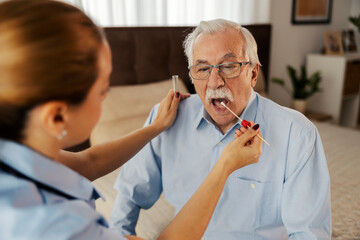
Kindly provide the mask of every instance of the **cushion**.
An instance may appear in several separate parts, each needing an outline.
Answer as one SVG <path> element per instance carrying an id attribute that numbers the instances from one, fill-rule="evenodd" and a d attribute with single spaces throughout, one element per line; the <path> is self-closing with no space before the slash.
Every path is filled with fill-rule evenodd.
<path id="1" fill-rule="evenodd" d="M 168 93 L 169 90 L 173 88 L 172 79 L 162 81 L 148 84 L 131 85 L 115 86 L 111 87 L 107 97 L 103 102 L 102 107 L 102 113 L 99 121 L 92 133 L 90 140 L 91 145 L 99 144 L 100 143 L 117 139 L 126 134 L 134 130 L 142 127 L 145 122 L 150 111 L 155 104 L 160 102 Z M 179 91 L 184 93 L 188 92 L 183 81 L 179 78 Z"/>

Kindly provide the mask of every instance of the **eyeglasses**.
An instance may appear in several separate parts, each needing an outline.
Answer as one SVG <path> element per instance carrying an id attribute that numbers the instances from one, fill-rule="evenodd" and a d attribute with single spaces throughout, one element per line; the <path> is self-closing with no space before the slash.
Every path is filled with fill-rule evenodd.
<path id="1" fill-rule="evenodd" d="M 239 76 L 241 71 L 241 66 L 244 65 L 251 64 L 250 60 L 247 62 L 236 62 L 226 63 L 215 65 L 207 65 L 203 64 L 193 65 L 188 67 L 190 74 L 193 79 L 200 80 L 204 80 L 209 78 L 211 74 L 213 66 L 217 68 L 220 75 L 225 78 L 233 78 Z"/>

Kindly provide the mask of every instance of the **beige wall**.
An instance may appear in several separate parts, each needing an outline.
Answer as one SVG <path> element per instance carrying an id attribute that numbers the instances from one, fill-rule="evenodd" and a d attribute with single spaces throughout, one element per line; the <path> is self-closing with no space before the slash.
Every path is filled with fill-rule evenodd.
<path id="1" fill-rule="evenodd" d="M 356 15 L 360 14 L 360 0 L 333 0 L 332 19 L 330 24 L 304 25 L 292 25 L 291 22 L 292 0 L 271 0 L 270 19 L 273 29 L 272 33 L 270 77 L 279 77 L 285 79 L 286 83 L 291 87 L 291 84 L 286 72 L 286 65 L 289 64 L 299 69 L 301 64 L 305 64 L 306 54 L 319 52 L 323 46 L 323 31 L 330 30 L 341 30 L 350 26 L 348 19 L 348 15 Z M 270 80 L 269 93 L 271 99 L 284 106 L 290 106 L 291 102 L 291 97 L 281 88 L 277 85 L 272 84 Z"/>
<path id="2" fill-rule="evenodd" d="M 358 0 L 352 0 L 352 2 L 350 14 L 353 16 L 358 16 L 360 13 L 360 1 Z"/>

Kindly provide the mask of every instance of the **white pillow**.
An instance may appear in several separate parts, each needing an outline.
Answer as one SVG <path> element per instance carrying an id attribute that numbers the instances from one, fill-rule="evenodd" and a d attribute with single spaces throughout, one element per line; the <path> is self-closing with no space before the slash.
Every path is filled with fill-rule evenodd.
<path id="1" fill-rule="evenodd" d="M 160 102 L 168 93 L 171 88 L 172 90 L 172 79 L 159 82 L 152 83 L 148 84 L 132 85 L 117 86 L 111 87 L 107 97 L 103 103 L 103 112 L 101 117 L 100 122 L 112 120 L 117 120 L 123 118 L 127 118 L 144 114 L 144 113 L 148 114 L 151 109 L 155 104 Z M 179 78 L 179 88 L 180 92 L 187 92 L 186 88 L 182 81 Z"/>
<path id="2" fill-rule="evenodd" d="M 143 126 L 150 111 L 154 105 L 158 103 L 168 94 L 169 90 L 173 87 L 171 79 L 158 82 L 146 84 L 117 86 L 111 87 L 106 99 L 103 102 L 102 114 L 97 125 L 93 131 L 90 139 L 91 145 L 117 139 L 123 135 Z M 179 78 L 179 91 L 183 93 L 188 92 L 183 82 Z"/>

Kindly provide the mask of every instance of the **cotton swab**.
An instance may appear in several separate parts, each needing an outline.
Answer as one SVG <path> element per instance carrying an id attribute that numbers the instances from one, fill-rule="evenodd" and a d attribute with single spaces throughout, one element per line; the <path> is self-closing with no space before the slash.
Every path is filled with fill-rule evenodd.
<path id="1" fill-rule="evenodd" d="M 228 110 L 236 117 L 241 121 L 241 123 L 243 126 L 248 128 L 249 130 L 250 126 L 248 125 L 249 123 L 249 122 L 245 120 L 243 120 L 234 113 L 231 109 L 226 106 L 224 102 L 221 102 L 222 107 L 223 106 Z M 258 134 L 256 135 L 269 146 L 270 146 L 270 144 Z"/>

